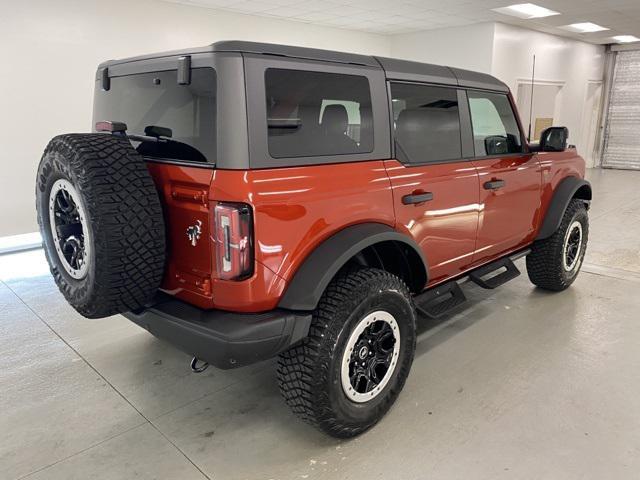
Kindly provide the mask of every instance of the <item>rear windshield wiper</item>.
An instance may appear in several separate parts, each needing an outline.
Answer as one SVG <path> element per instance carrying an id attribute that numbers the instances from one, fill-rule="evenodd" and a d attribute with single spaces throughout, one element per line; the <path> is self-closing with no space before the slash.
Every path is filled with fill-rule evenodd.
<path id="1" fill-rule="evenodd" d="M 171 129 L 163 127 L 153 126 L 149 126 L 145 128 L 145 135 L 127 134 L 128 127 L 125 122 L 111 121 L 98 121 L 95 126 L 97 132 L 108 132 L 113 135 L 125 137 L 130 140 L 142 142 L 165 142 L 169 141 L 168 138 L 160 138 L 163 137 L 171 137 L 172 133 Z"/>
<path id="2" fill-rule="evenodd" d="M 207 158 L 196 148 L 186 143 L 172 139 L 172 130 L 166 127 L 151 125 L 144 128 L 144 135 L 131 134 L 127 134 L 127 126 L 124 122 L 110 121 L 101 121 L 96 123 L 96 131 L 101 132 L 108 132 L 116 136 L 120 136 L 131 141 L 140 142 L 136 149 L 140 155 L 156 158 L 166 158 L 178 160 L 192 161 L 202 163 L 211 163 L 215 165 L 215 162 L 209 162 Z"/>

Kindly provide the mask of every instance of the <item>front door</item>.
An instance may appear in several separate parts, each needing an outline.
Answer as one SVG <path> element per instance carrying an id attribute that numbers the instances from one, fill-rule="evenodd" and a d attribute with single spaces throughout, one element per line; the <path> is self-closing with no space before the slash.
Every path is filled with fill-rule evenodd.
<path id="1" fill-rule="evenodd" d="M 416 84 L 392 83 L 391 88 L 394 123 L 394 135 L 396 160 L 387 160 L 385 164 L 392 186 L 397 228 L 412 236 L 422 249 L 428 264 L 430 286 L 449 277 L 462 273 L 472 262 L 475 247 L 479 197 L 477 172 L 472 162 L 462 159 L 461 133 L 457 89 Z"/>
<path id="2" fill-rule="evenodd" d="M 480 212 L 474 264 L 483 263 L 508 251 L 513 250 L 528 243 L 532 240 L 540 209 L 541 168 L 536 154 L 525 152 L 523 138 L 509 96 L 504 94 L 471 90 L 467 92 L 470 112 L 476 157 L 473 161 L 478 173 L 480 188 Z"/>

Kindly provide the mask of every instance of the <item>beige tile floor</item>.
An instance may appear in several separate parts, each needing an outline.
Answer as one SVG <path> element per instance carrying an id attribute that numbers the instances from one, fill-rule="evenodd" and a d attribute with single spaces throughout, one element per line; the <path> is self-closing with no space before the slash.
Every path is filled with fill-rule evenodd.
<path id="1" fill-rule="evenodd" d="M 89 321 L 79 316 L 64 301 L 50 278 L 40 250 L 0 257 L 0 479 L 277 479 L 605 479 L 637 478 L 640 467 L 640 269 L 640 172 L 595 170 L 588 173 L 595 189 L 588 256 L 583 271 L 572 288 L 560 294 L 548 294 L 534 289 L 525 275 L 490 293 L 469 285 L 465 287 L 470 300 L 464 310 L 438 323 L 421 321 L 416 360 L 404 391 L 394 408 L 378 426 L 357 439 L 341 442 L 322 435 L 295 419 L 278 396 L 272 361 L 235 371 L 208 370 L 200 375 L 190 373 L 187 356 L 120 317 Z"/>

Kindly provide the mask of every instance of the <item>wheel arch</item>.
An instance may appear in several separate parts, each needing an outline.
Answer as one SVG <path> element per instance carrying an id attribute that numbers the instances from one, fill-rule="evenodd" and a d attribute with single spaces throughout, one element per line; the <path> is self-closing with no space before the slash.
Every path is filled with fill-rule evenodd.
<path id="1" fill-rule="evenodd" d="M 556 188 L 542 223 L 541 227 L 535 240 L 541 240 L 549 237 L 555 233 L 561 224 L 562 218 L 571 200 L 575 198 L 581 199 L 588 203 L 592 198 L 592 190 L 589 182 L 574 176 L 570 176 L 562 180 Z"/>
<path id="2" fill-rule="evenodd" d="M 350 264 L 372 266 L 386 270 L 399 276 L 407 283 L 411 291 L 418 292 L 426 285 L 428 278 L 428 268 L 426 259 L 419 246 L 409 237 L 398 232 L 387 225 L 378 223 L 365 223 L 346 227 L 325 240 L 308 255 L 294 275 L 279 303 L 278 307 L 294 310 L 311 310 L 315 309 L 323 293 L 330 282 L 341 269 Z"/>

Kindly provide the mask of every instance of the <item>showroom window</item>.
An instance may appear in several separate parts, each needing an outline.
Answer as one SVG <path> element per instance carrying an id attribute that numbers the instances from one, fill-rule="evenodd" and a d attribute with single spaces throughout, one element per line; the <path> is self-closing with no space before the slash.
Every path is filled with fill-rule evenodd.
<path id="1" fill-rule="evenodd" d="M 461 146 L 460 123 L 457 93 L 456 89 L 413 84 L 395 83 L 391 85 L 395 146 L 398 159 L 406 163 L 434 163 L 461 159 L 462 155 Z"/>
<path id="2" fill-rule="evenodd" d="M 373 151 L 373 127 L 370 89 L 368 79 L 364 76 L 270 68 L 266 70 L 265 79 L 269 154 L 275 158 L 319 156 L 366 153 Z"/>
<path id="3" fill-rule="evenodd" d="M 213 68 L 194 68 L 191 73 L 191 81 L 189 85 L 178 85 L 176 70 L 135 74 L 111 78 L 111 88 L 107 91 L 97 88 L 95 97 L 94 114 L 94 121 L 110 120 L 127 123 L 127 133 L 139 135 L 160 136 L 161 141 L 157 142 L 150 141 L 134 142 L 138 152 L 144 156 L 164 159 L 212 162 L 216 160 L 216 74 Z"/>
<path id="4" fill-rule="evenodd" d="M 521 135 L 513 109 L 507 95 L 487 92 L 467 91 L 473 130 L 475 153 L 475 157 L 515 153 L 522 153 L 522 146 Z"/>

